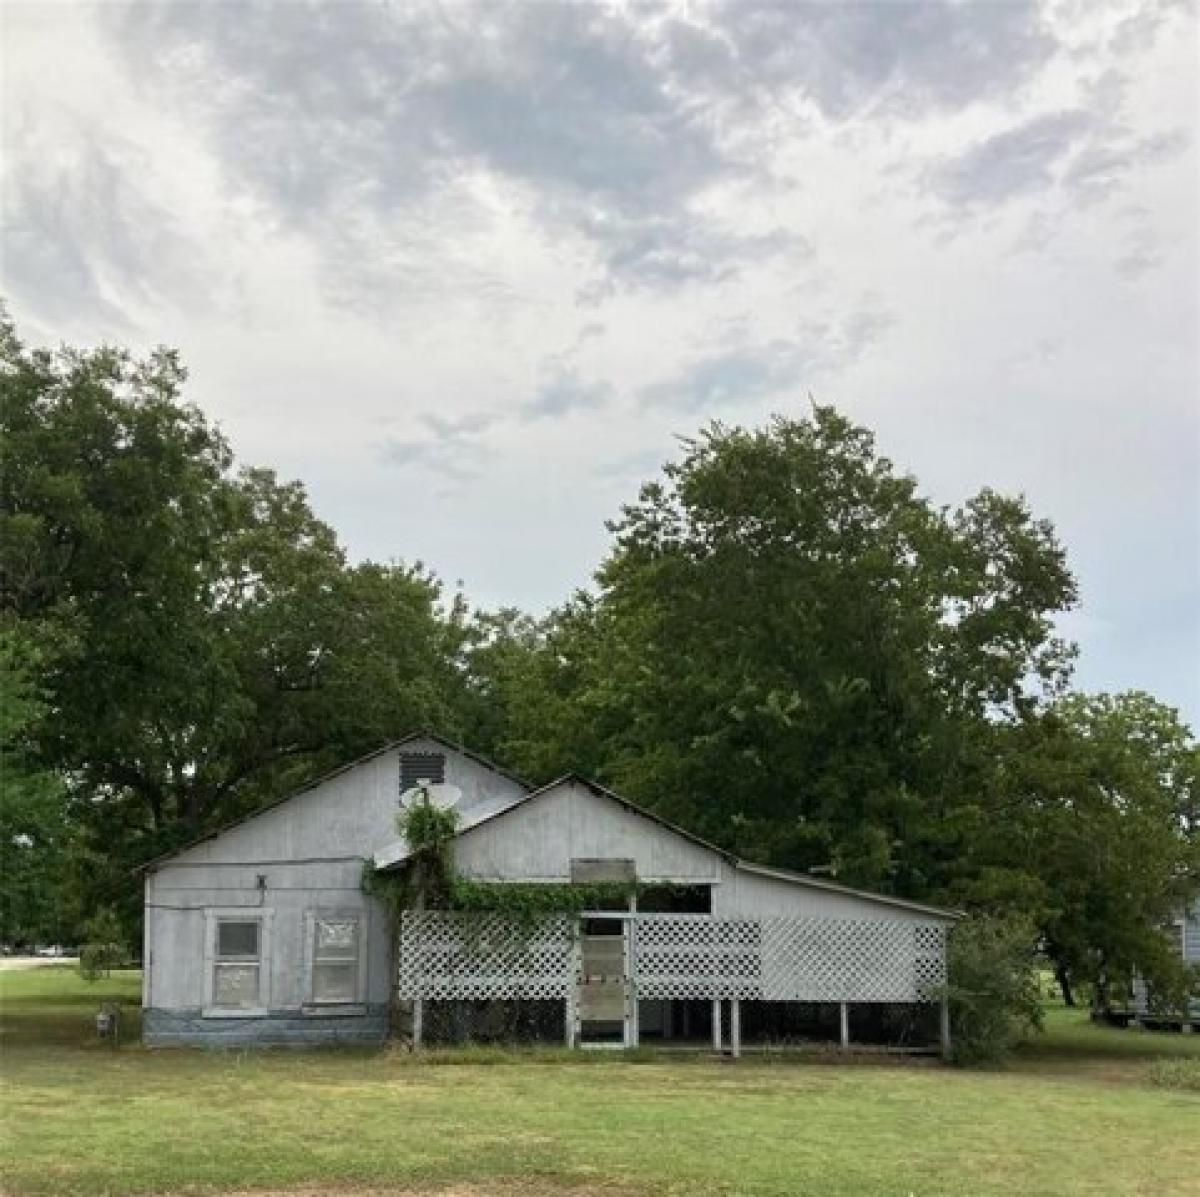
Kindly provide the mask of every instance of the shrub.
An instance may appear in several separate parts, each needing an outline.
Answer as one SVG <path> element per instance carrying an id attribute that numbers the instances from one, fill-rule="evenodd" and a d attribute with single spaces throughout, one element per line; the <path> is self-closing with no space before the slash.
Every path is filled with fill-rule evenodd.
<path id="1" fill-rule="evenodd" d="M 1026 921 L 974 915 L 958 925 L 951 934 L 948 955 L 949 978 L 946 993 L 950 1008 L 954 1062 L 966 1065 L 993 1063 L 1006 1058 L 1026 1035 L 1041 1028 L 1040 965 L 1034 929 Z"/>
<path id="2" fill-rule="evenodd" d="M 83 925 L 85 941 L 81 947 L 79 970 L 84 980 L 93 982 L 109 975 L 112 969 L 120 967 L 128 959 L 128 949 L 123 939 L 120 923 L 115 913 L 109 909 L 102 909 Z"/>
<path id="3" fill-rule="evenodd" d="M 1200 1093 L 1200 1058 L 1171 1058 L 1157 1061 L 1150 1067 L 1150 1082 L 1161 1087 Z"/>

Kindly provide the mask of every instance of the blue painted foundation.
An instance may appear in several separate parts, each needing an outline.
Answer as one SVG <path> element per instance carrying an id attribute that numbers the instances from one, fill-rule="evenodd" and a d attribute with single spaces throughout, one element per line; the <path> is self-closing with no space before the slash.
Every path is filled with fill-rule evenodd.
<path id="1" fill-rule="evenodd" d="M 365 1007 L 361 1015 L 304 1014 L 296 1011 L 273 1011 L 261 1017 L 243 1018 L 204 1017 L 200 1010 L 144 1009 L 142 1021 L 142 1040 L 148 1046 L 186 1045 L 218 1048 L 278 1045 L 381 1044 L 388 1036 L 388 1011 L 385 1005 Z"/>

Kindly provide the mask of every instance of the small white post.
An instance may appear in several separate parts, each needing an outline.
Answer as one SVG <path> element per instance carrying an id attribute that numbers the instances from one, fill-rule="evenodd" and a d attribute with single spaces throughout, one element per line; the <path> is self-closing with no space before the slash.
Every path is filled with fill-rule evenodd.
<path id="1" fill-rule="evenodd" d="M 625 1037 L 625 1047 L 636 1048 L 640 1045 L 640 1018 L 637 973 L 636 946 L 636 895 L 632 894 L 629 899 L 630 918 L 624 922 L 626 972 L 627 1018 Z"/>
<path id="2" fill-rule="evenodd" d="M 412 1048 L 414 1052 L 421 1050 L 423 1037 L 424 1009 L 424 997 L 418 996 L 413 999 L 412 1010 Z M 422 913 L 425 909 L 425 890 L 423 879 L 417 890 L 414 903 L 414 909 Z"/>
<path id="3" fill-rule="evenodd" d="M 730 1036 L 731 1054 L 735 1059 L 740 1057 L 741 1051 L 741 1018 L 740 999 L 734 997 L 731 1001 L 730 1018 Z"/>
<path id="4" fill-rule="evenodd" d="M 843 1000 L 839 1005 L 840 1039 L 840 1046 L 842 1050 L 848 1049 L 850 1041 L 849 1026 L 849 1004 Z"/>
<path id="5" fill-rule="evenodd" d="M 722 1018 L 722 1004 L 720 999 L 712 999 L 712 1030 L 713 1050 L 717 1053 L 721 1053 L 723 1049 Z"/>
<path id="6" fill-rule="evenodd" d="M 950 1060 L 952 1053 L 951 1024 L 948 996 L 943 995 L 940 1005 L 940 1039 L 941 1055 L 944 1060 Z"/>
<path id="7" fill-rule="evenodd" d="M 579 994 L 582 981 L 582 920 L 575 920 L 569 953 L 567 984 L 568 985 L 566 1038 L 568 1047 L 577 1048 L 580 1044 L 582 1037 L 579 1010 Z"/>

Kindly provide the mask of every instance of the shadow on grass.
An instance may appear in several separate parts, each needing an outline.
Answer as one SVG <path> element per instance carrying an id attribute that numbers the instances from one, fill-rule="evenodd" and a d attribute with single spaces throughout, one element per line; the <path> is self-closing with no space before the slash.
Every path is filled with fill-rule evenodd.
<path id="1" fill-rule="evenodd" d="M 1151 1072 L 1157 1062 L 1177 1060 L 1200 1062 L 1200 1036 L 1122 1028 L 1092 1022 L 1088 1011 L 1053 1005 L 1046 1010 L 1045 1030 L 1019 1046 L 1010 1066 L 1014 1071 L 1060 1079 L 1068 1077 L 1099 1083 L 1145 1085 L 1155 1083 Z"/>
<path id="2" fill-rule="evenodd" d="M 0 1041 L 6 1050 L 47 1045 L 85 1047 L 98 1045 L 94 1017 L 104 1003 L 117 1002 L 121 1009 L 121 1038 L 126 1044 L 140 1041 L 140 971 L 120 970 L 91 982 L 85 980 L 74 965 L 61 964 L 8 970 L 0 974 Z"/>

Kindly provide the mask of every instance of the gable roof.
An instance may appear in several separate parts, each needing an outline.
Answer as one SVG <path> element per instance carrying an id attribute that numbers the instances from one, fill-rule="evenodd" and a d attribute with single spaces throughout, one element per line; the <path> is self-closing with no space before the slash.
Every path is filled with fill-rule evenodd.
<path id="1" fill-rule="evenodd" d="M 134 871 L 139 874 L 148 872 L 201 844 L 208 842 L 298 797 L 355 768 L 416 740 L 429 740 L 466 757 L 514 783 L 527 792 L 501 809 L 490 809 L 474 820 L 459 827 L 455 834 L 457 838 L 529 804 L 568 783 L 581 785 L 595 794 L 721 858 L 732 867 L 740 871 L 814 889 L 854 896 L 881 904 L 953 920 L 963 917 L 961 912 L 837 884 L 792 871 L 746 861 L 594 781 L 575 773 L 568 773 L 540 787 L 532 787 L 529 782 L 484 756 L 432 730 L 418 730 L 392 741 L 350 762 L 321 775 L 297 789 L 172 851 L 144 863 Z M 386 851 L 375 856 L 377 870 L 387 871 L 396 867 L 410 856 L 407 844 L 400 839 Z"/>
<path id="2" fill-rule="evenodd" d="M 568 773 L 529 793 L 502 810 L 493 812 L 459 831 L 459 835 L 508 814 L 517 808 L 525 806 L 562 785 L 569 783 L 579 784 L 599 796 L 615 803 L 634 815 L 644 818 L 706 850 L 720 856 L 732 865 L 737 859 L 730 853 L 612 791 L 599 783 L 575 773 Z"/>
<path id="3" fill-rule="evenodd" d="M 208 842 L 271 811 L 349 771 L 416 740 L 431 740 L 445 748 L 458 753 L 513 782 L 528 792 L 533 788 L 529 782 L 482 755 L 434 731 L 418 730 L 386 743 L 380 747 L 321 775 L 290 792 L 173 850 L 155 857 L 137 867 L 134 872 L 140 874 L 148 872 L 201 844 Z"/>
<path id="4" fill-rule="evenodd" d="M 530 804 L 564 784 L 573 783 L 581 785 L 599 796 L 615 803 L 632 814 L 648 820 L 701 848 L 719 856 L 737 870 L 813 889 L 856 897 L 876 903 L 956 921 L 964 916 L 961 912 L 891 896 L 844 886 L 792 871 L 758 864 L 739 858 L 734 854 L 713 844 L 592 780 L 573 773 L 568 773 L 518 799 L 503 809 L 490 812 L 484 816 L 457 829 L 454 836 L 458 838 Z M 388 850 L 386 862 L 376 857 L 378 871 L 390 871 L 404 862 L 410 854 L 402 840 Z"/>

